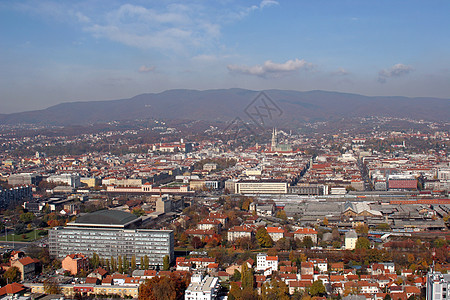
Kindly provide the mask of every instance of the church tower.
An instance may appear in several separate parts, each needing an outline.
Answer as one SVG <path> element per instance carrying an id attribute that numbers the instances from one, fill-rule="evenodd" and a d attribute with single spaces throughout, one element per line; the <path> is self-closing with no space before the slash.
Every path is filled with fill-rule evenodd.
<path id="1" fill-rule="evenodd" d="M 272 133 L 271 146 L 271 151 L 275 151 L 277 147 L 278 142 L 277 141 L 277 132 L 275 128 L 274 128 Z"/>

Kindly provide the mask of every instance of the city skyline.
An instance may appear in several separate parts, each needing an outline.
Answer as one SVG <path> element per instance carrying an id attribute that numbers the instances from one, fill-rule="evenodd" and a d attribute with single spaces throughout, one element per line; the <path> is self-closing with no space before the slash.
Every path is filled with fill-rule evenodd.
<path id="1" fill-rule="evenodd" d="M 446 13 L 450 7 L 449 2 L 437 1 L 432 3 L 389 1 L 370 2 L 286 1 L 263 0 L 246 2 L 228 1 L 207 2 L 199 1 L 182 2 L 162 1 L 151 4 L 141 1 L 78 1 L 74 2 L 42 1 L 5 1 L 0 4 L 1 64 L 3 70 L 0 82 L 2 93 L 0 112 L 7 113 L 45 108 L 62 102 L 128 98 L 141 93 L 154 93 L 177 88 L 201 89 L 227 88 L 313 90 L 317 89 L 373 95 L 396 95 L 412 97 L 424 96 L 450 98 L 450 50 L 450 39 L 446 31 L 450 24 Z"/>

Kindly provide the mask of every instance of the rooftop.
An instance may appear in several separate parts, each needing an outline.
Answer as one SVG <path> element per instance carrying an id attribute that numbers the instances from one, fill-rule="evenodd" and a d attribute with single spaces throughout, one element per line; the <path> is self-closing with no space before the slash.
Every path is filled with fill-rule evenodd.
<path id="1" fill-rule="evenodd" d="M 83 215 L 77 218 L 72 224 L 73 225 L 113 225 L 124 226 L 130 223 L 134 223 L 138 218 L 134 215 L 130 213 L 122 211 L 114 210 L 102 210 Z"/>

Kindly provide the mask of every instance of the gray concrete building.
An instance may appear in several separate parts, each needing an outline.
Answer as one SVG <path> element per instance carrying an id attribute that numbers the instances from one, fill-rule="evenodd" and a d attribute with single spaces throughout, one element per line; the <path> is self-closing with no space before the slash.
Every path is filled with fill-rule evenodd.
<path id="1" fill-rule="evenodd" d="M 164 257 L 168 255 L 171 262 L 174 258 L 174 236 L 172 230 L 163 230 L 141 229 L 136 228 L 142 220 L 134 215 L 123 211 L 107 210 L 103 210 L 78 217 L 76 221 L 68 223 L 66 227 L 55 227 L 49 231 L 49 247 L 50 255 L 58 258 L 62 258 L 69 254 L 80 253 L 91 257 L 94 252 L 98 254 L 101 258 L 108 259 L 112 257 L 125 256 L 130 260 L 133 255 L 136 257 L 136 261 L 139 262 L 141 257 L 148 256 L 150 266 L 162 266 Z"/>

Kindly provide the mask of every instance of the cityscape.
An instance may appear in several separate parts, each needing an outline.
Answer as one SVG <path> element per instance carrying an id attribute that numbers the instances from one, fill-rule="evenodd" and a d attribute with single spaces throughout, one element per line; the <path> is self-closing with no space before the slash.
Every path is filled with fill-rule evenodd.
<path id="1" fill-rule="evenodd" d="M 0 203 L 0 300 L 112 299 L 205 300 L 450 300 L 450 36 L 449 1 L 297 1 L 271 0 L 183 1 L 95 0 L 59 1 L 5 0 L 0 3 Z"/>
<path id="2" fill-rule="evenodd" d="M 275 128 L 259 128 L 248 123 L 235 127 L 218 128 L 219 124 L 206 122 L 180 139 L 188 123 L 167 124 L 162 120 L 115 122 L 115 130 L 83 133 L 94 128 L 79 128 L 78 135 L 70 126 L 63 128 L 5 125 L 1 137 L 1 168 L 2 244 L 5 260 L 4 279 L 14 294 L 31 295 L 55 293 L 69 297 L 125 297 L 145 299 L 154 298 L 217 299 L 225 297 L 233 299 L 289 299 L 319 298 L 422 299 L 430 289 L 445 286 L 448 267 L 448 232 L 450 209 L 449 123 L 430 122 L 378 117 L 347 120 L 344 127 L 330 128 L 326 121 L 304 125 L 301 133 Z M 411 129 L 397 131 L 396 126 L 407 122 Z M 148 135 L 149 141 L 142 144 L 140 135 Z M 376 129 L 366 133 L 361 124 Z M 248 127 L 255 135 L 244 138 Z"/>

